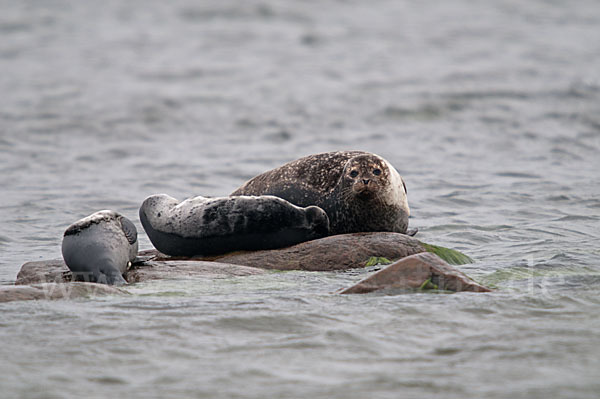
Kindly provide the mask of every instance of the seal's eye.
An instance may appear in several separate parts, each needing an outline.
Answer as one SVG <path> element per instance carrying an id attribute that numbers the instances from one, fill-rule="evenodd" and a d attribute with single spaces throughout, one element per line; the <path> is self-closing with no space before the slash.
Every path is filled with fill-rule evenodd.
<path id="1" fill-rule="evenodd" d="M 376 176 L 379 176 L 381 174 L 381 170 L 377 168 L 373 170 L 373 174 Z"/>
<path id="2" fill-rule="evenodd" d="M 351 170 L 350 176 L 353 178 L 357 177 L 359 173 L 357 172 L 359 171 L 354 170 L 352 172 Z"/>

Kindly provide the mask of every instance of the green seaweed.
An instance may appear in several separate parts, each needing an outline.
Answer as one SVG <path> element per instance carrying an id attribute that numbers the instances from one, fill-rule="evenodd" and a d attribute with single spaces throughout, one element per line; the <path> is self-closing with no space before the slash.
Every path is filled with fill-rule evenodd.
<path id="1" fill-rule="evenodd" d="M 480 279 L 485 285 L 494 287 L 500 284 L 512 281 L 519 281 L 537 278 L 558 278 L 570 276 L 598 276 L 600 273 L 589 267 L 569 266 L 563 266 L 559 268 L 547 269 L 541 268 L 537 268 L 533 266 L 513 266 L 500 269 L 480 278 Z"/>
<path id="2" fill-rule="evenodd" d="M 377 265 L 385 265 L 390 264 L 393 262 L 392 261 L 384 257 L 379 257 L 371 256 L 367 261 L 365 265 L 365 267 L 369 267 Z"/>
<path id="3" fill-rule="evenodd" d="M 436 290 L 438 289 L 438 285 L 434 284 L 431 280 L 431 278 L 430 278 L 426 280 L 425 280 L 423 284 L 419 287 L 419 290 Z"/>
<path id="4" fill-rule="evenodd" d="M 456 250 L 451 249 L 435 245 L 425 243 L 421 243 L 424 247 L 427 252 L 433 253 L 437 255 L 442 259 L 448 263 L 454 265 L 461 265 L 475 262 L 470 258 L 470 257 Z"/>

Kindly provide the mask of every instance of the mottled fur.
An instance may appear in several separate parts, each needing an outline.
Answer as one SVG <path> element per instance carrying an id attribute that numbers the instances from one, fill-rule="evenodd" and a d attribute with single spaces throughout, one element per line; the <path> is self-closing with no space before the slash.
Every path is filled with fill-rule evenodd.
<path id="1" fill-rule="evenodd" d="M 231 194 L 234 195 L 273 195 L 284 199 L 298 206 L 306 206 L 315 205 L 325 210 L 330 220 L 330 234 L 375 231 L 386 231 L 406 233 L 408 225 L 409 209 L 406 196 L 406 188 L 402 179 L 394 167 L 378 155 L 361 151 L 341 151 L 311 155 L 288 163 L 280 167 L 254 177 Z"/>

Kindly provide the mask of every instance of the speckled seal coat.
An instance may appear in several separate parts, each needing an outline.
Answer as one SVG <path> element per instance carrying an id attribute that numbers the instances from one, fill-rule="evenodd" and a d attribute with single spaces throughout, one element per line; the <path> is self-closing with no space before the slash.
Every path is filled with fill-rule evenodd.
<path id="1" fill-rule="evenodd" d="M 65 262 L 73 274 L 74 280 L 80 280 L 92 282 L 121 285 L 127 283 L 122 276 L 135 258 L 138 251 L 137 230 L 131 221 L 118 213 L 110 210 L 103 210 L 83 218 L 69 226 L 65 231 L 62 244 L 62 252 Z"/>
<path id="2" fill-rule="evenodd" d="M 230 195 L 272 195 L 285 199 L 298 206 L 316 205 L 326 211 L 330 222 L 330 234 L 376 231 L 385 231 L 407 233 L 409 210 L 404 182 L 394 167 L 387 161 L 378 155 L 361 151 L 341 151 L 316 154 L 304 157 L 257 176 L 247 182 Z"/>
<path id="3" fill-rule="evenodd" d="M 147 234 L 156 249 L 166 254 L 176 256 L 215 255 L 240 250 L 270 249 L 288 246 L 328 235 L 329 223 L 326 213 L 316 206 L 298 207 L 280 198 L 272 196 L 250 196 L 207 198 L 199 196 L 182 202 L 165 194 L 158 194 L 146 198 L 139 210 L 140 219 Z"/>

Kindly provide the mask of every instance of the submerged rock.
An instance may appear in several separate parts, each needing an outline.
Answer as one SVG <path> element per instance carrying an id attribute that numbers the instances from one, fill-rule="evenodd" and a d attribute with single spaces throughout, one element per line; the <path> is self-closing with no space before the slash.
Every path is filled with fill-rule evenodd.
<path id="1" fill-rule="evenodd" d="M 388 266 L 349 288 L 342 290 L 339 294 L 359 294 L 382 290 L 425 290 L 429 289 L 451 291 L 491 292 L 490 289 L 475 282 L 463 273 L 456 269 L 434 254 L 426 252 L 406 257 Z"/>
<path id="2" fill-rule="evenodd" d="M 10 286 L 0 286 L 0 303 L 5 302 L 29 300 L 43 300 L 72 299 L 95 296 L 108 295 L 128 295 L 126 291 L 110 286 L 102 284 L 79 282 L 72 282 L 70 283 L 45 283 L 32 285 Z"/>
<path id="3" fill-rule="evenodd" d="M 135 265 L 126 272 L 126 280 L 130 283 L 162 279 L 172 279 L 198 277 L 214 279 L 236 276 L 244 276 L 262 274 L 266 271 L 257 268 L 211 261 L 189 260 L 181 260 L 159 261 L 149 260 Z"/>

